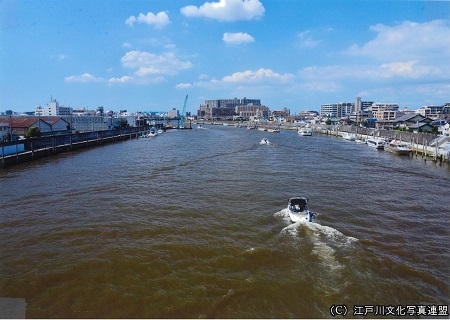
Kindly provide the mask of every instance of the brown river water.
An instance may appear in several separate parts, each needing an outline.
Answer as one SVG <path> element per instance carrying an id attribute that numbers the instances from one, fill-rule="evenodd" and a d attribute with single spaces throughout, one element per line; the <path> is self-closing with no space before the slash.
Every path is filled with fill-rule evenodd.
<path id="1" fill-rule="evenodd" d="M 294 130 L 271 133 L 232 127 L 210 125 L 200 129 L 167 132 L 156 137 L 130 140 L 60 155 L 0 170 L 0 297 L 25 299 L 27 318 L 329 318 L 396 317 L 419 318 L 424 317 L 447 318 L 450 292 L 450 170 L 448 165 L 441 165 L 414 157 L 401 157 L 341 139 L 325 136 L 299 137 Z M 290 223 L 286 212 L 287 200 L 293 196 L 307 196 L 317 217 L 314 223 Z M 271 145 L 260 145 L 259 140 L 269 138 Z"/>

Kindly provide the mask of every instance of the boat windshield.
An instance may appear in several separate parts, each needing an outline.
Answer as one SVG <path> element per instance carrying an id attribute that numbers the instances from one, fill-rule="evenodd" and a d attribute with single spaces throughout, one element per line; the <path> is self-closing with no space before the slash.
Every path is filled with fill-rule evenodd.
<path id="1" fill-rule="evenodd" d="M 307 200 L 304 198 L 294 198 L 289 200 L 289 209 L 295 212 L 303 212 L 306 208 Z"/>

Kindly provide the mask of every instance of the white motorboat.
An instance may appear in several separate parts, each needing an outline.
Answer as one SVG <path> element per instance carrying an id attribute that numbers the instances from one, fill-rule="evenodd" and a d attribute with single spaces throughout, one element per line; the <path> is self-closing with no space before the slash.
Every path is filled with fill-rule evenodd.
<path id="1" fill-rule="evenodd" d="M 311 128 L 307 127 L 303 127 L 303 128 L 298 129 L 298 134 L 302 136 L 312 136 L 312 132 Z"/>
<path id="2" fill-rule="evenodd" d="M 149 137 L 154 137 L 158 135 L 157 131 L 155 127 L 151 127 L 148 134 Z"/>
<path id="3" fill-rule="evenodd" d="M 410 155 L 411 152 L 412 154 L 412 149 L 409 143 L 404 142 L 400 140 L 391 140 L 390 142 L 385 145 L 384 150 L 385 150 L 398 155 Z"/>
<path id="4" fill-rule="evenodd" d="M 269 145 L 270 143 L 268 139 L 267 138 L 263 138 L 260 142 L 260 144 L 265 145 Z"/>
<path id="5" fill-rule="evenodd" d="M 307 206 L 308 200 L 306 197 L 293 197 L 289 199 L 289 200 L 287 208 L 289 213 L 290 220 L 293 222 L 303 221 L 306 222 L 312 222 L 315 216 L 314 212 L 310 211 Z"/>
<path id="6" fill-rule="evenodd" d="M 383 150 L 386 144 L 386 140 L 384 138 L 376 137 L 369 137 L 367 140 L 367 145 L 370 147 L 375 148 L 381 150 Z"/>
<path id="7" fill-rule="evenodd" d="M 356 139 L 356 135 L 355 133 L 347 132 L 341 132 L 341 136 L 345 139 L 351 141 L 355 141 Z"/>

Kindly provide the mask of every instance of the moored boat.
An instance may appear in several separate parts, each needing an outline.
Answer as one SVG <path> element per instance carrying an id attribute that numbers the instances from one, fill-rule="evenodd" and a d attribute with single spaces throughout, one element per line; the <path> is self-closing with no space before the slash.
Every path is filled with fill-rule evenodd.
<path id="1" fill-rule="evenodd" d="M 151 127 L 148 134 L 149 137 L 154 137 L 158 135 L 157 131 L 155 127 Z"/>
<path id="2" fill-rule="evenodd" d="M 367 145 L 370 147 L 375 148 L 381 150 L 383 150 L 385 146 L 386 142 L 387 141 L 383 138 L 377 137 L 369 137 L 367 140 Z"/>
<path id="3" fill-rule="evenodd" d="M 303 128 L 298 129 L 298 134 L 302 136 L 312 136 L 312 132 L 311 128 L 307 127 L 303 127 Z"/>
<path id="4" fill-rule="evenodd" d="M 309 200 L 305 197 L 293 197 L 289 199 L 289 200 L 287 208 L 291 222 L 297 222 L 301 221 L 306 222 L 312 222 L 312 221 L 314 217 L 314 213 L 308 209 L 307 205 L 308 201 Z"/>
<path id="5" fill-rule="evenodd" d="M 351 141 L 355 141 L 356 139 L 356 134 L 349 132 L 341 132 L 341 136 L 345 139 Z"/>
<path id="6" fill-rule="evenodd" d="M 409 155 L 412 151 L 411 146 L 407 143 L 400 140 L 391 140 L 390 142 L 385 145 L 384 150 L 385 150 L 398 155 Z"/>

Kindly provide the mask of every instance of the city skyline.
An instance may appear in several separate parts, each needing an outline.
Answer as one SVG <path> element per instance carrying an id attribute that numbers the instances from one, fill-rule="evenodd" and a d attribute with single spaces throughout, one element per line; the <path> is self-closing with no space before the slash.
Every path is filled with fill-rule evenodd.
<path id="1" fill-rule="evenodd" d="M 52 97 L 67 107 L 95 109 L 100 106 L 116 111 L 166 111 L 175 108 L 182 109 L 185 96 L 189 95 L 187 111 L 194 114 L 205 100 L 239 98 L 260 99 L 262 104 L 273 110 L 288 108 L 293 114 L 306 110 L 319 111 L 321 104 L 340 102 L 354 102 L 358 96 L 367 101 L 396 103 L 402 108 L 417 109 L 425 105 L 441 105 L 450 101 L 450 66 L 447 61 L 450 54 L 450 1 L 373 1 L 219 0 L 209 2 L 190 0 L 168 1 L 111 1 L 105 6 L 105 1 L 42 1 L 3 0 L 0 4 L 0 42 L 4 44 L 0 50 L 0 112 L 11 110 L 18 112 L 33 111 L 36 106 L 45 106 Z"/>

